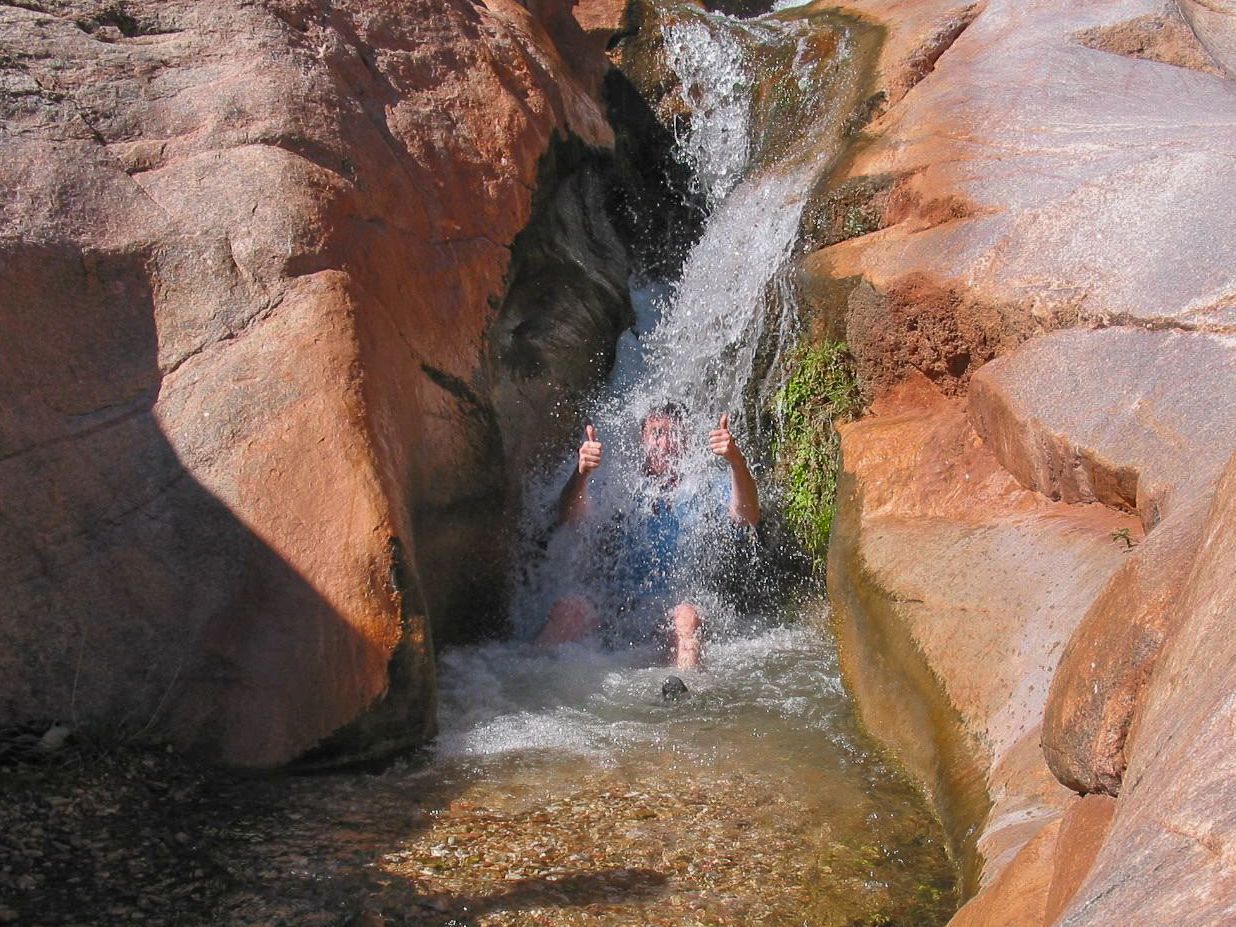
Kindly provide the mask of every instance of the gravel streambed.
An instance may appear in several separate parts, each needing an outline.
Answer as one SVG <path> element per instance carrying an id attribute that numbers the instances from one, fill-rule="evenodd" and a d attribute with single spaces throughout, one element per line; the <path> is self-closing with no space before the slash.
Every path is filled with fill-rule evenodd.
<path id="1" fill-rule="evenodd" d="M 0 923 L 82 925 L 104 924 L 493 927 L 500 925 L 774 925 L 927 927 L 944 923 L 957 904 L 941 831 L 913 789 L 864 742 L 839 686 L 826 684 L 836 666 L 828 643 L 796 632 L 713 650 L 713 672 L 687 677 L 693 694 L 681 706 L 658 703 L 660 670 L 635 660 L 551 661 L 521 651 L 479 650 L 448 666 L 473 683 L 474 701 L 467 704 L 460 688 L 444 690 L 443 746 L 438 754 L 400 762 L 380 774 L 250 777 L 198 768 L 162 748 L 102 745 L 74 736 L 54 752 L 0 760 Z M 480 664 L 507 668 L 481 686 Z"/>

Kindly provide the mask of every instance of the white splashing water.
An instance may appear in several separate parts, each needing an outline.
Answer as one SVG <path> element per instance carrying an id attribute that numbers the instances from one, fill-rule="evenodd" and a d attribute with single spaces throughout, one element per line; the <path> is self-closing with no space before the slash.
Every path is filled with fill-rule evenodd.
<path id="1" fill-rule="evenodd" d="M 679 398 L 703 421 L 713 420 L 727 410 L 740 429 L 744 421 L 744 392 L 755 369 L 755 357 L 765 333 L 769 307 L 768 288 L 792 252 L 805 200 L 807 181 L 805 169 L 783 174 L 772 172 L 744 181 L 714 211 L 699 242 L 691 252 L 664 318 L 648 340 L 649 370 L 645 383 L 632 392 Z"/>
<path id="2" fill-rule="evenodd" d="M 686 702 L 666 704 L 657 697 L 665 672 L 646 651 L 603 651 L 573 644 L 551 651 L 532 646 L 497 643 L 451 651 L 443 656 L 441 700 L 442 730 L 436 744 L 440 757 L 479 757 L 524 750 L 553 750 L 581 754 L 600 761 L 637 745 L 660 745 L 674 741 L 680 729 L 692 727 L 722 714 L 747 713 L 763 722 L 828 735 L 835 733 L 837 716 L 848 712 L 833 650 L 808 628 L 779 628 L 720 644 L 711 652 L 709 672 L 683 673 L 693 694 Z M 853 750 L 846 736 L 837 736 L 833 742 Z"/>
<path id="3" fill-rule="evenodd" d="M 709 206 L 715 206 L 741 179 L 749 157 L 751 96 L 749 69 L 734 29 L 723 28 L 719 19 L 694 18 L 677 21 L 663 29 L 667 66 L 680 80 L 682 97 L 689 107 L 685 128 L 679 128 L 675 139 L 678 158 L 693 168 L 696 190 L 703 194 Z"/>
<path id="4" fill-rule="evenodd" d="M 693 167 L 713 208 L 701 238 L 691 250 L 678 282 L 632 285 L 638 324 L 622 339 L 607 395 L 589 416 L 605 445 L 603 465 L 589 483 L 589 517 L 578 525 L 556 526 L 557 497 L 576 464 L 573 456 L 552 472 L 534 477 L 524 492 L 526 512 L 512 614 L 516 637 L 527 642 L 539 632 L 555 602 L 572 595 L 588 599 L 606 629 L 608 649 L 574 644 L 549 653 L 526 643 L 493 644 L 444 655 L 440 752 L 467 757 L 543 747 L 595 755 L 668 736 L 665 708 L 654 699 L 665 672 L 665 597 L 640 597 L 638 565 L 625 565 L 620 546 L 664 492 L 643 476 L 640 423 L 646 411 L 671 399 L 688 406 L 688 442 L 673 502 L 684 509 L 697 500 L 699 517 L 683 520 L 673 572 L 667 579 L 671 601 L 690 600 L 706 614 L 706 663 L 712 672 L 693 675 L 692 688 L 721 690 L 743 681 L 730 699 L 779 698 L 777 711 L 832 711 L 840 691 L 829 650 L 813 632 L 776 630 L 780 618 L 742 611 L 722 589 L 757 549 L 754 533 L 736 531 L 727 517 L 728 467 L 708 451 L 704 438 L 722 411 L 730 413 L 733 433 L 750 452 L 745 400 L 761 346 L 771 341 L 779 352 L 789 339 L 790 314 L 770 312 L 769 295 L 785 284 L 778 277 L 792 251 L 808 189 L 819 166 L 814 156 L 753 167 L 751 103 L 759 42 L 800 49 L 810 26 L 801 20 L 742 21 L 694 11 L 664 28 L 666 64 L 677 73 L 689 109 L 688 130 L 679 141 L 680 155 Z M 823 79 L 803 105 L 819 108 L 821 122 L 830 115 Z M 796 659 L 802 668 L 801 691 L 787 691 Z M 772 655 L 793 651 L 794 661 Z M 777 331 L 767 331 L 775 314 Z"/>
<path id="5" fill-rule="evenodd" d="M 678 570 L 671 583 L 673 598 L 706 605 L 713 632 L 742 631 L 745 619 L 717 595 L 717 568 L 724 570 L 753 538 L 736 536 L 723 525 L 729 487 L 727 466 L 708 451 L 705 438 L 723 412 L 729 413 L 731 430 L 750 453 L 754 438 L 747 413 L 747 394 L 757 373 L 757 353 L 773 345 L 773 360 L 791 339 L 792 312 L 772 312 L 775 297 L 789 302 L 781 272 L 793 250 L 808 190 L 819 167 L 818 158 L 804 155 L 765 165 L 750 165 L 751 99 L 757 70 L 770 46 L 789 50 L 781 59 L 798 63 L 811 28 L 802 20 L 743 21 L 695 12 L 664 25 L 666 64 L 675 71 L 692 118 L 684 156 L 697 168 L 709 193 L 718 199 L 675 284 L 646 283 L 632 291 L 639 323 L 622 341 L 607 396 L 590 415 L 604 446 L 605 463 L 589 485 L 591 516 L 584 524 L 554 530 L 557 496 L 576 463 L 569 458 L 557 471 L 534 480 L 525 495 L 529 513 L 513 623 L 524 639 L 535 636 L 555 602 L 572 595 L 587 598 L 619 640 L 643 642 L 655 635 L 660 616 L 631 609 L 631 577 L 615 567 L 614 545 L 624 539 L 612 526 L 635 523 L 657 503 L 660 489 L 642 475 L 641 420 L 647 411 L 671 400 L 687 407 L 689 440 L 673 504 L 700 499 L 710 515 L 684 523 L 678 539 Z M 821 124 L 830 117 L 826 79 L 804 67 L 785 75 L 799 83 L 817 81 L 801 99 Z"/>

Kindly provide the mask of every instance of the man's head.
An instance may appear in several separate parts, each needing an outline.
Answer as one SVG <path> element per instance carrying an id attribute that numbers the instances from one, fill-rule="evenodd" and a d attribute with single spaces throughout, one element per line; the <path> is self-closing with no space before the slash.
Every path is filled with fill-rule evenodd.
<path id="1" fill-rule="evenodd" d="M 679 402 L 667 402 L 648 411 L 642 420 L 641 439 L 645 457 L 644 468 L 647 475 L 662 478 L 674 475 L 685 446 L 685 426 L 686 410 Z"/>

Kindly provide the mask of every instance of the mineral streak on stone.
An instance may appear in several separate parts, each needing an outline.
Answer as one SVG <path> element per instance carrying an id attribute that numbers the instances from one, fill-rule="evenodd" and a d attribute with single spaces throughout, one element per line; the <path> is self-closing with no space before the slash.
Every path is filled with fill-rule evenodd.
<path id="1" fill-rule="evenodd" d="M 53 0 L 0 8 L 0 322 L 4 347 L 0 390 L 0 718 L 59 717 L 159 732 L 229 763 L 265 766 L 285 761 L 345 727 L 337 747 L 422 738 L 434 724 L 429 620 L 446 630 L 465 620 L 461 589 L 502 586 L 505 429 L 513 424 L 494 409 L 493 385 L 511 376 L 487 340 L 509 281 L 510 245 L 531 218 L 539 167 L 555 136 L 598 150 L 613 140 L 596 98 L 605 64 L 562 1 L 272 0 L 267 4 Z M 564 357 L 604 355 L 625 309 L 595 312 L 558 346 Z"/>
<path id="2" fill-rule="evenodd" d="M 888 28 L 873 91 L 885 99 L 847 163 L 816 196 L 817 250 L 803 258 L 798 277 L 814 330 L 850 344 L 874 414 L 843 431 L 843 468 L 828 578 L 848 674 L 869 727 L 896 746 L 930 789 L 964 852 L 966 827 L 974 826 L 978 893 L 953 921 L 962 925 L 1221 924 L 1235 920 L 1232 669 L 1236 656 L 1231 527 L 1236 422 L 1230 409 L 1236 368 L 1236 183 L 1236 102 L 1229 3 L 992 1 L 982 4 L 853 0 L 845 5 Z"/>

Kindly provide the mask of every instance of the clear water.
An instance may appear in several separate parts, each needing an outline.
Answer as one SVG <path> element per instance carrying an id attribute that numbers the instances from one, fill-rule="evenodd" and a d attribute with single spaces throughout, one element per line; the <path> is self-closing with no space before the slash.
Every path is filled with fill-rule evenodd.
<path id="1" fill-rule="evenodd" d="M 604 765 L 632 748 L 677 749 L 709 757 L 739 748 L 754 731 L 765 737 L 812 731 L 849 756 L 864 749 L 853 738 L 848 706 L 839 679 L 833 650 L 817 631 L 804 626 L 786 626 L 732 639 L 711 648 L 706 669 L 680 673 L 693 694 L 681 702 L 664 702 L 659 695 L 666 672 L 654 647 L 611 650 L 573 644 L 553 650 L 501 643 L 454 650 L 443 657 L 441 701 L 442 731 L 437 742 L 438 756 L 476 759 L 519 751 L 567 752 Z"/>
<path id="2" fill-rule="evenodd" d="M 570 645 L 549 652 L 528 644 L 495 644 L 454 650 L 443 658 L 442 728 L 433 765 L 414 774 L 388 773 L 433 808 L 431 826 L 392 860 L 390 874 L 418 879 L 424 896 L 438 894 L 458 914 L 484 913 L 473 924 L 805 925 L 831 927 L 888 924 L 917 927 L 943 924 L 955 909 L 954 877 L 938 825 L 904 777 L 870 748 L 841 686 L 832 641 L 812 625 L 791 624 L 735 636 L 710 648 L 705 668 L 681 674 L 691 692 L 683 701 L 665 702 L 658 695 L 666 672 L 653 649 L 608 650 Z M 505 893 L 512 882 L 522 887 L 518 906 Z"/>

